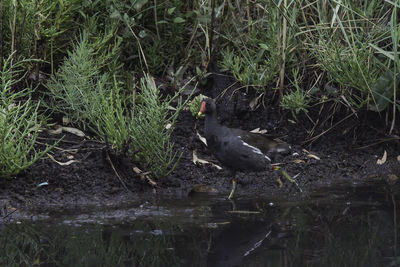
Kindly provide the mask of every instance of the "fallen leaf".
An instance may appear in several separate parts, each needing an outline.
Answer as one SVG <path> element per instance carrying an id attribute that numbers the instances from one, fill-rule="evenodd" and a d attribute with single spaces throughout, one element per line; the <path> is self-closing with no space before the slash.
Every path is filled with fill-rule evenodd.
<path id="1" fill-rule="evenodd" d="M 77 136 L 81 137 L 85 137 L 85 136 L 84 132 L 78 129 L 71 127 L 64 127 L 63 125 L 62 129 L 63 131 L 68 132 Z"/>
<path id="2" fill-rule="evenodd" d="M 249 132 L 255 133 L 259 133 L 263 134 L 267 133 L 267 130 L 265 129 L 261 130 L 260 128 L 257 128 L 252 130 Z"/>
<path id="3" fill-rule="evenodd" d="M 377 164 L 380 165 L 382 165 L 386 162 L 387 158 L 387 153 L 385 149 L 383 156 L 382 157 L 382 158 L 377 160 Z"/>
<path id="4" fill-rule="evenodd" d="M 63 125 L 67 125 L 71 123 L 71 120 L 67 117 L 63 117 L 62 120 Z"/>
<path id="5" fill-rule="evenodd" d="M 397 161 L 399 161 L 400 163 L 400 155 L 398 156 L 397 157 Z"/>
<path id="6" fill-rule="evenodd" d="M 205 164 L 210 164 L 220 170 L 221 169 L 223 168 L 211 162 L 207 161 L 203 159 L 198 158 L 197 154 L 197 150 L 195 150 L 197 149 L 193 150 L 193 163 L 197 165 L 198 163 L 202 165 Z"/>
<path id="7" fill-rule="evenodd" d="M 307 154 L 306 157 L 309 158 L 313 158 L 317 160 L 321 160 L 320 159 L 317 155 L 311 153 L 305 149 L 301 150 Z"/>
<path id="8" fill-rule="evenodd" d="M 143 173 L 142 172 L 139 168 L 135 167 L 133 167 L 133 171 L 137 174 Z"/>
<path id="9" fill-rule="evenodd" d="M 52 155 L 48 154 L 47 154 L 50 159 L 56 163 L 62 166 L 66 166 L 76 162 L 80 162 L 77 160 L 70 160 L 66 162 L 60 162 L 56 160 L 55 159 Z"/>
<path id="10" fill-rule="evenodd" d="M 249 106 L 251 110 L 255 110 L 257 107 L 259 103 L 260 98 L 263 96 L 262 94 L 260 95 L 259 96 L 254 98 L 250 101 Z"/>
<path id="11" fill-rule="evenodd" d="M 205 138 L 201 136 L 198 132 L 196 132 L 198 137 L 199 137 L 200 141 L 202 141 L 207 147 L 207 142 Z"/>
<path id="12" fill-rule="evenodd" d="M 294 159 L 293 162 L 298 164 L 301 163 L 305 163 L 305 161 L 301 159 Z"/>
<path id="13" fill-rule="evenodd" d="M 156 92 L 157 90 L 156 82 L 155 81 L 154 77 L 149 75 L 148 78 L 150 79 L 148 79 L 151 86 L 150 86 L 153 91 Z"/>
<path id="14" fill-rule="evenodd" d="M 313 158 L 317 160 L 319 160 L 321 159 L 317 156 L 313 154 L 308 154 L 307 157 L 309 158 Z"/>
<path id="15" fill-rule="evenodd" d="M 168 109 L 172 111 L 176 111 L 177 109 L 169 105 L 167 108 Z"/>
<path id="16" fill-rule="evenodd" d="M 57 129 L 52 130 L 54 129 L 49 129 L 47 132 L 52 135 L 57 135 L 62 133 L 62 127 L 57 125 L 56 128 Z"/>

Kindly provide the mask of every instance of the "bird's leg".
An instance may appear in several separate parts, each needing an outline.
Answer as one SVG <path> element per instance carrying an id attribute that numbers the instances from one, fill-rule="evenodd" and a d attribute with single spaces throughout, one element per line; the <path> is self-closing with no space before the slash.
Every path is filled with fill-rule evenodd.
<path id="1" fill-rule="evenodd" d="M 228 199 L 232 199 L 236 190 L 237 186 L 237 181 L 234 177 L 232 180 L 232 189 L 228 197 Z"/>
<path id="2" fill-rule="evenodd" d="M 289 182 L 294 183 L 301 193 L 302 191 L 302 190 L 297 182 L 283 169 L 276 165 L 274 165 L 273 168 L 273 170 L 278 171 L 282 174 L 281 175 L 285 177 Z"/>

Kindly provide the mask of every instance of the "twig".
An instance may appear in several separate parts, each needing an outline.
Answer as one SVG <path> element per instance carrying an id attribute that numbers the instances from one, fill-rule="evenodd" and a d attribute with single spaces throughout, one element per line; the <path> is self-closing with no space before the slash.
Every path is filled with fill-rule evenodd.
<path id="1" fill-rule="evenodd" d="M 126 190 L 129 191 L 129 190 L 126 185 L 123 181 L 118 173 L 115 168 L 113 163 L 112 162 L 108 152 L 106 152 L 106 156 L 107 160 L 111 166 L 116 175 L 118 179 Z"/>
<path id="2" fill-rule="evenodd" d="M 354 115 L 354 113 L 352 113 L 350 114 L 344 118 L 328 129 L 319 134 L 318 135 L 303 142 L 303 144 L 310 142 L 312 143 L 313 142 L 331 130 L 344 121 L 350 117 Z"/>
<path id="3" fill-rule="evenodd" d="M 4 0 L 1 0 L 0 9 L 0 70 L 2 70 L 2 66 L 3 50 L 3 30 L 2 32 L 3 27 L 3 23 L 4 5 Z"/>
<path id="4" fill-rule="evenodd" d="M 151 173 L 149 172 L 143 172 L 143 171 L 136 167 L 135 168 L 134 166 L 133 171 L 141 177 L 141 179 L 146 180 L 147 180 L 147 181 L 154 189 L 157 185 L 157 183 L 151 179 L 151 178 L 147 175 Z"/>
<path id="5" fill-rule="evenodd" d="M 280 95 L 279 96 L 281 100 L 283 96 L 284 84 L 285 69 L 286 57 L 286 51 L 287 27 L 287 20 L 285 16 L 283 16 L 282 36 L 282 42 L 280 52 L 281 52 L 281 56 L 280 75 L 279 73 L 280 79 L 279 91 Z M 286 11 L 287 6 L 287 2 L 288 1 L 284 0 L 284 7 Z"/>
<path id="6" fill-rule="evenodd" d="M 392 141 L 395 140 L 400 140 L 400 137 L 390 137 L 392 138 L 383 139 L 373 143 L 363 146 L 355 148 L 352 148 L 358 150 L 367 148 L 373 146 L 386 142 Z"/>
<path id="7" fill-rule="evenodd" d="M 213 47 L 213 43 L 215 27 L 215 0 L 211 0 L 211 26 L 210 24 L 211 32 L 209 42 L 210 56 L 209 60 L 211 61 L 214 55 L 213 50 L 212 52 Z"/>
<path id="8" fill-rule="evenodd" d="M 154 21 L 156 29 L 156 33 L 159 41 L 160 39 L 158 24 L 157 9 L 157 0 L 154 0 L 154 20 L 156 21 Z"/>
<path id="9" fill-rule="evenodd" d="M 141 54 L 146 67 L 148 73 L 150 73 L 146 58 L 143 50 L 139 39 L 129 24 L 130 23 L 126 23 L 129 29 L 133 35 L 136 40 L 138 44 L 139 49 Z"/>

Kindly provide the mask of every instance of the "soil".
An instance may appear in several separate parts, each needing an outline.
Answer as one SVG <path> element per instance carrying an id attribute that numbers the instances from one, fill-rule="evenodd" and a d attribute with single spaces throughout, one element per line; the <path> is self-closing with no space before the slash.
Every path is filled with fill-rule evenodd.
<path id="1" fill-rule="evenodd" d="M 400 177 L 400 161 L 399 126 L 390 137 L 384 115 L 366 111 L 355 114 L 343 105 L 336 105 L 332 102 L 310 108 L 309 114 L 299 113 L 296 120 L 289 111 L 284 111 L 266 97 L 259 100 L 260 105 L 252 111 L 249 106 L 256 95 L 251 89 L 240 88 L 231 77 L 221 74 L 213 74 L 207 87 L 200 92 L 216 99 L 220 122 L 228 126 L 250 130 L 257 128 L 268 130 L 268 134 L 278 135 L 280 139 L 290 144 L 292 149 L 289 155 L 281 155 L 274 159 L 297 181 L 304 194 L 318 187 L 345 181 L 348 185 L 370 183 L 387 183 L 391 188 L 399 189 L 399 182 L 396 183 L 396 177 Z M 68 165 L 61 165 L 49 158 L 42 159 L 23 173 L 11 179 L 1 179 L 0 184 L 0 203 L 3 216 L 14 210 L 33 210 L 71 208 L 89 205 L 112 206 L 146 197 L 159 197 L 184 198 L 199 190 L 229 194 L 232 178 L 226 170 L 219 170 L 210 164 L 194 164 L 192 160 L 195 149 L 199 158 L 219 164 L 198 137 L 197 132 L 203 135 L 203 121 L 193 117 L 189 111 L 182 111 L 176 124 L 172 139 L 182 156 L 176 169 L 168 176 L 155 181 L 155 187 L 132 170 L 135 164 L 114 155 L 106 150 L 105 145 L 87 137 L 83 138 L 67 133 L 51 154 L 59 162 L 77 161 Z M 271 170 L 259 173 L 239 173 L 241 183 L 235 197 L 258 197 L 284 193 L 299 194 L 298 188 Z M 40 137 L 40 142 L 52 142 L 63 135 L 50 135 L 44 132 Z M 387 154 L 386 162 L 380 166 L 376 161 L 383 157 L 385 150 Z M 201 188 L 195 185 L 206 185 Z"/>

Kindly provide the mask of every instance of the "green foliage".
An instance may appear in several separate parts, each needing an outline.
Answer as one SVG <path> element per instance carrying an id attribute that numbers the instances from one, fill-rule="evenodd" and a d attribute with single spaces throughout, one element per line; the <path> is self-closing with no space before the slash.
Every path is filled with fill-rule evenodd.
<path id="1" fill-rule="evenodd" d="M 179 0 L 158 2 L 145 0 L 141 1 L 113 1 L 108 11 L 112 19 L 119 21 L 124 33 L 121 37 L 124 39 L 122 50 L 124 55 L 121 59 L 128 59 L 123 61 L 127 68 L 132 69 L 139 73 L 146 70 L 154 74 L 160 74 L 166 71 L 167 67 L 183 65 L 188 58 L 182 54 L 186 52 L 185 45 L 191 36 L 187 34 L 186 28 L 190 25 L 192 11 L 186 11 L 183 1 Z"/>
<path id="2" fill-rule="evenodd" d="M 318 43 L 313 43 L 310 51 L 321 65 L 323 71 L 326 71 L 331 80 L 340 85 L 342 92 L 354 107 L 360 108 L 367 104 L 371 96 L 371 87 L 382 73 L 382 67 L 377 59 L 369 47 L 369 41 L 373 42 L 376 37 L 384 33 L 376 31 L 375 36 L 366 31 L 359 30 L 361 23 L 355 26 L 353 21 L 348 18 L 348 21 L 340 21 L 339 25 L 347 23 L 349 25 L 342 31 L 334 31 L 338 28 L 325 28 L 316 26 L 319 39 Z M 355 88 L 358 92 L 352 92 Z M 336 19 L 340 20 L 340 16 Z"/>
<path id="3" fill-rule="evenodd" d="M 73 123 L 77 123 L 84 126 L 91 113 L 97 113 L 98 111 L 94 110 L 92 106 L 92 98 L 96 97 L 100 94 L 104 94 L 105 87 L 109 91 L 112 86 L 110 75 L 101 73 L 101 67 L 106 66 L 112 59 L 109 54 L 118 54 L 115 50 L 117 47 L 113 48 L 112 53 L 102 52 L 96 49 L 96 43 L 92 43 L 89 39 L 88 33 L 84 31 L 79 42 L 75 46 L 73 52 L 68 52 L 68 57 L 60 67 L 56 74 L 52 76 L 47 85 L 49 91 L 48 95 L 50 99 L 49 108 L 54 111 L 62 114 L 70 119 Z M 103 38 L 107 38 L 105 34 Z"/>
<path id="4" fill-rule="evenodd" d="M 51 79 L 47 86 L 49 90 L 49 95 L 50 102 L 47 107 L 54 112 L 60 113 L 67 117 L 74 123 L 84 128 L 89 128 L 93 130 L 100 139 L 109 143 L 115 151 L 120 152 L 129 139 L 129 128 L 127 120 L 130 118 L 125 118 L 123 101 L 115 74 L 102 73 L 100 69 L 115 71 L 117 67 L 114 57 L 118 57 L 118 46 L 107 49 L 100 44 L 107 43 L 110 37 L 108 33 L 90 40 L 86 31 L 82 33 L 81 39 L 75 46 L 74 51 L 69 53 L 69 57 L 64 61 L 59 70 Z"/>
<path id="5" fill-rule="evenodd" d="M 98 83 L 95 91 L 91 97 L 90 101 L 91 103 L 90 107 L 86 107 L 91 110 L 87 112 L 88 127 L 103 141 L 108 143 L 115 152 L 120 153 L 128 144 L 130 139 L 131 127 L 130 117 L 126 115 L 127 108 L 124 104 L 119 85 L 114 75 L 113 90 L 109 90 L 105 87 L 112 85 L 105 83 Z"/>
<path id="6" fill-rule="evenodd" d="M 78 11 L 82 9 L 82 1 L 76 0 L 40 0 L 36 1 L 24 0 L 18 1 L 4 1 L 4 8 L 2 34 L 3 56 L 7 56 L 12 53 L 17 56 L 21 56 L 27 58 L 35 58 L 50 61 L 52 66 L 55 61 L 59 61 L 66 54 L 66 50 L 70 45 L 76 31 L 80 26 L 77 22 L 79 15 Z M 25 64 L 30 65 L 32 62 L 25 61 Z M 35 61 L 35 64 L 43 64 Z"/>
<path id="7" fill-rule="evenodd" d="M 221 70 L 225 71 L 229 70 L 233 75 L 237 81 L 244 85 L 250 85 L 255 87 L 258 92 L 263 92 L 276 76 L 278 72 L 277 64 L 278 57 L 271 58 L 271 60 L 265 60 L 262 62 L 257 62 L 252 58 L 246 58 L 243 56 L 237 54 L 237 50 L 231 50 L 228 46 L 222 53 Z"/>
<path id="8" fill-rule="evenodd" d="M 159 91 L 152 80 L 148 75 L 140 80 L 140 91 L 135 109 L 134 121 L 132 131 L 133 147 L 139 150 L 136 157 L 146 170 L 150 170 L 152 176 L 157 177 L 168 175 L 176 166 L 180 157 L 178 153 L 174 151 L 174 144 L 170 141 L 172 132 L 177 118 L 184 105 L 178 97 L 183 88 L 172 97 L 167 97 L 166 99 L 162 99 Z M 176 100 L 179 100 L 175 108 L 171 108 L 171 103 Z"/>
<path id="9" fill-rule="evenodd" d="M 310 101 L 308 92 L 306 92 L 300 88 L 298 80 L 298 72 L 294 70 L 293 73 L 294 80 L 293 84 L 296 89 L 295 91 L 285 94 L 282 98 L 280 105 L 283 109 L 286 109 L 291 111 L 293 117 L 296 118 L 296 115 L 298 115 L 300 111 L 307 112 L 308 112 L 309 104 Z"/>
<path id="10" fill-rule="evenodd" d="M 190 112 L 191 112 L 192 116 L 197 117 L 199 111 L 200 111 L 202 99 L 203 100 L 208 97 L 206 96 L 201 94 L 197 96 L 188 104 Z"/>
<path id="11" fill-rule="evenodd" d="M 39 105 L 33 103 L 28 96 L 29 88 L 17 92 L 13 92 L 12 87 L 25 77 L 21 76 L 21 67 L 26 61 L 22 60 L 12 64 L 11 62 L 12 54 L 4 63 L 3 67 L 0 73 L 0 158 L 0 177 L 10 177 L 16 175 L 22 171 L 29 167 L 45 155 L 51 148 L 49 146 L 42 150 L 38 151 L 35 148 L 35 144 L 38 134 L 40 126 L 40 122 L 38 118 L 38 109 Z"/>
<path id="12" fill-rule="evenodd" d="M 250 18 L 243 19 L 244 14 L 240 17 L 233 17 L 231 25 L 226 25 L 227 38 L 230 42 L 222 52 L 222 58 L 220 62 L 220 66 L 222 70 L 229 70 L 242 85 L 249 85 L 254 87 L 258 93 L 264 93 L 279 77 L 280 68 L 284 68 L 282 64 L 284 60 L 289 70 L 294 63 L 295 55 L 293 52 L 296 45 L 296 31 L 290 27 L 285 28 L 283 25 L 283 17 L 288 20 L 289 25 L 297 20 L 298 10 L 298 5 L 291 0 L 290 12 L 286 11 L 281 0 L 279 4 L 272 0 L 267 0 L 255 6 L 258 12 L 250 13 Z M 282 42 L 285 42 L 285 50 L 282 52 Z M 241 8 L 237 7 L 233 11 Z"/>
<path id="13" fill-rule="evenodd" d="M 177 117 L 183 106 L 179 99 L 175 112 L 170 111 L 171 102 L 177 99 L 180 91 L 172 98 L 162 99 L 151 79 L 147 76 L 140 81 L 140 92 L 133 104 L 134 112 L 126 102 L 121 90 L 123 84 L 119 82 L 115 74 L 111 76 L 108 72 L 102 73 L 97 66 L 102 65 L 105 59 L 110 58 L 108 54 L 95 53 L 85 32 L 80 41 L 75 46 L 74 50 L 65 61 L 58 72 L 52 78 L 48 86 L 51 102 L 48 106 L 52 111 L 60 113 L 66 116 L 74 123 L 93 131 L 99 139 L 109 144 L 114 151 L 118 153 L 128 147 L 128 156 L 132 157 L 145 169 L 150 171 L 154 177 L 160 177 L 168 174 L 176 165 L 178 158 L 177 153 L 173 151 L 173 144 L 169 141 Z"/>

